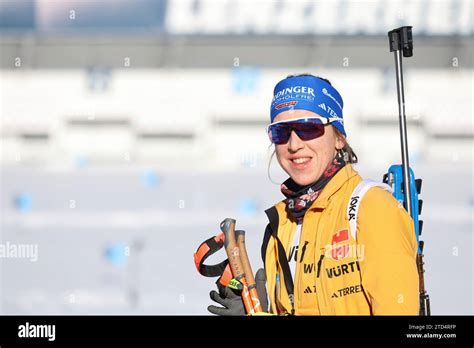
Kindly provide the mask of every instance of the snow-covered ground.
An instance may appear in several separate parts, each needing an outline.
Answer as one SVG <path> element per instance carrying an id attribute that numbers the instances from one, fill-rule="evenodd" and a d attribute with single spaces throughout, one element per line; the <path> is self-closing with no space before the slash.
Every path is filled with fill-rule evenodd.
<path id="1" fill-rule="evenodd" d="M 38 255 L 24 258 L 4 257 L 0 259 L 1 314 L 207 314 L 208 294 L 213 287 L 215 279 L 200 277 L 194 266 L 193 253 L 200 243 L 218 232 L 219 224 L 226 217 L 236 217 L 238 228 L 247 230 L 247 244 L 254 271 L 262 264 L 259 250 L 266 219 L 263 210 L 282 198 L 278 186 L 269 181 L 266 171 L 249 168 L 227 173 L 177 172 L 157 171 L 158 177 L 143 177 L 143 171 L 136 169 L 86 169 L 70 172 L 39 169 L 2 168 L 1 181 L 1 242 L 3 246 L 26 244 L 37 246 Z M 417 165 L 414 172 L 423 179 L 422 197 L 424 201 L 422 216 L 424 227 L 422 237 L 425 241 L 426 285 L 430 295 L 433 314 L 474 314 L 473 303 L 473 242 L 474 197 L 472 165 Z M 363 176 L 379 180 L 384 172 L 358 168 Z M 226 257 L 223 250 L 208 262 L 217 262 Z M 14 207 L 18 206 L 23 207 L 23 212 Z"/>

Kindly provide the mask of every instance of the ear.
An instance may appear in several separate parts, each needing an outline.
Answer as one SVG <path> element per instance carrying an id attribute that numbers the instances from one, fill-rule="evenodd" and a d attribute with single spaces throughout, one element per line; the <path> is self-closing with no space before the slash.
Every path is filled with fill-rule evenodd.
<path id="1" fill-rule="evenodd" d="M 345 137 L 342 135 L 336 134 L 336 141 L 335 146 L 337 150 L 340 150 L 344 148 L 345 144 Z"/>

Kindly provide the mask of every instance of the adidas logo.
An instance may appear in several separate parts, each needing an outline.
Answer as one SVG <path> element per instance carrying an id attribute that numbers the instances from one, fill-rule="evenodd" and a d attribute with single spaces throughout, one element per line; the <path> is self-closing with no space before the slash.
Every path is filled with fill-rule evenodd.
<path id="1" fill-rule="evenodd" d="M 334 294 L 330 297 L 333 298 L 338 298 L 337 294 L 336 293 L 332 293 Z"/>
<path id="2" fill-rule="evenodd" d="M 325 103 L 322 103 L 318 105 L 320 108 L 326 111 L 327 111 L 326 108 L 326 107 Z"/>
<path id="3" fill-rule="evenodd" d="M 304 291 L 304 293 L 313 293 L 312 289 L 308 286 L 307 287 Z"/>

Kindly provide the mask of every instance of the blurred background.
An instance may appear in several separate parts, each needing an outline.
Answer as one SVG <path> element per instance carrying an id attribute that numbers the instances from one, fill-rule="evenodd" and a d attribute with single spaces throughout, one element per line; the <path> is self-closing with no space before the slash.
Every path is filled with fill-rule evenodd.
<path id="1" fill-rule="evenodd" d="M 401 162 L 394 57 L 389 51 L 387 31 L 403 25 L 413 25 L 414 56 L 403 61 L 410 158 L 416 176 L 424 179 L 422 189 L 426 271 L 425 279 L 433 314 L 473 314 L 473 227 L 474 213 L 473 164 L 473 4 L 472 0 L 412 1 L 384 0 L 360 1 L 255 0 L 0 0 L 0 218 L 0 314 L 207 314 L 208 294 L 216 280 L 198 275 L 192 255 L 201 242 L 219 232 L 219 224 L 225 217 L 237 218 L 237 228 L 247 230 L 247 245 L 255 272 L 262 264 L 259 250 L 266 222 L 264 210 L 283 198 L 278 186 L 287 177 L 277 164 L 264 128 L 269 123 L 269 109 L 274 84 L 289 74 L 306 72 L 328 78 L 343 96 L 347 135 L 361 162 L 355 168 L 365 177 L 380 181 L 390 165 Z M 207 263 L 217 263 L 226 256 L 223 250 Z"/>

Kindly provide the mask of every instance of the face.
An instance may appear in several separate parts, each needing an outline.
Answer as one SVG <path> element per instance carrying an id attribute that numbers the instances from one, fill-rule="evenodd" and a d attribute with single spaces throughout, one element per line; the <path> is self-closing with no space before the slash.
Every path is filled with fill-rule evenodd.
<path id="1" fill-rule="evenodd" d="M 332 161 L 338 151 L 344 147 L 344 141 L 337 134 L 332 125 L 325 125 L 325 131 L 324 135 L 318 138 L 306 141 L 301 140 L 293 130 L 287 144 L 275 145 L 277 158 L 279 163 L 285 172 L 298 184 L 302 186 L 308 185 L 316 181 L 320 178 L 330 161 Z M 316 113 L 305 110 L 287 110 L 277 115 L 273 122 L 299 118 L 319 116 Z"/>

